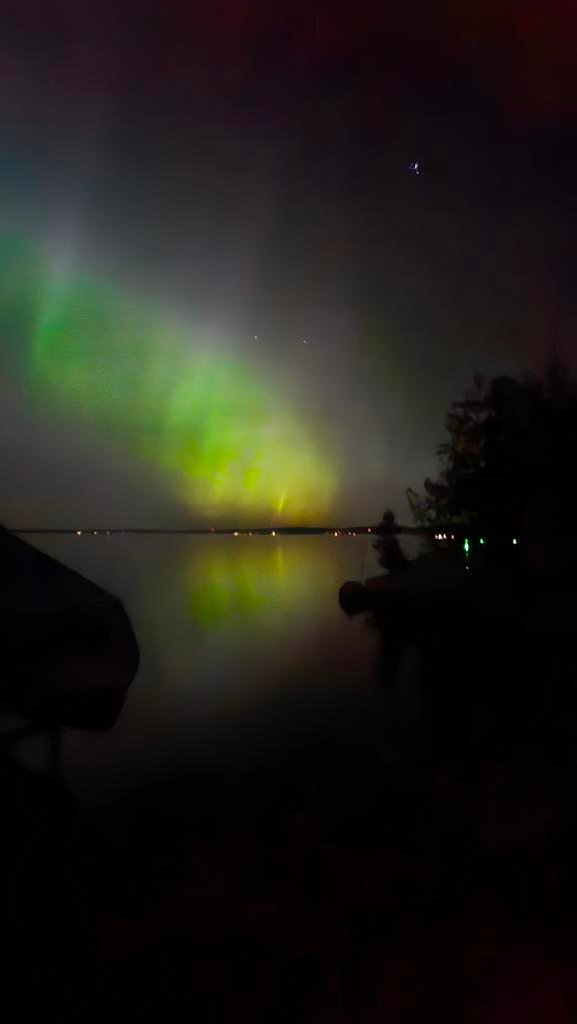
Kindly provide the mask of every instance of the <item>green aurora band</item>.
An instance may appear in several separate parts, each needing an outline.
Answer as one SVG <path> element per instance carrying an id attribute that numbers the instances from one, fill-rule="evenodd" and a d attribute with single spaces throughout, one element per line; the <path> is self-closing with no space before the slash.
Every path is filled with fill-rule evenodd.
<path id="1" fill-rule="evenodd" d="M 333 461 L 319 451 L 298 411 L 290 408 L 266 378 L 244 359 L 215 345 L 200 345 L 182 328 L 150 309 L 142 299 L 130 299 L 102 281 L 53 269 L 49 260 L 14 237 L 0 240 L 0 337 L 3 350 L 11 350 L 26 392 L 45 408 L 56 409 L 93 426 L 165 473 L 172 491 L 198 512 L 211 517 L 235 516 L 299 523 L 326 512 L 337 487 Z"/>

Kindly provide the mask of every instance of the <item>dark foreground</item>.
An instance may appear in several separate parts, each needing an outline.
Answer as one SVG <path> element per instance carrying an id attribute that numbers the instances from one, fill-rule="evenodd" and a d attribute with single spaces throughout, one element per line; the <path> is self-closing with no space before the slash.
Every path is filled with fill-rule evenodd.
<path id="1" fill-rule="evenodd" d="M 351 1022 L 568 1022 L 577 1020 L 577 867 L 577 703 L 573 636 L 574 606 L 571 588 L 554 579 L 538 591 L 527 580 L 504 585 L 482 603 L 436 602 L 421 617 L 382 615 L 374 624 L 381 636 L 378 676 L 384 700 L 397 699 L 402 710 L 380 747 L 304 733 L 303 737 L 234 778 L 187 770 L 123 799 L 104 819 L 79 811 L 57 778 L 33 776 L 5 752 L 2 759 L 5 971 L 2 998 L 23 1013 L 39 1010 L 61 1020 L 171 1020 L 184 1015 L 200 1021 Z"/>

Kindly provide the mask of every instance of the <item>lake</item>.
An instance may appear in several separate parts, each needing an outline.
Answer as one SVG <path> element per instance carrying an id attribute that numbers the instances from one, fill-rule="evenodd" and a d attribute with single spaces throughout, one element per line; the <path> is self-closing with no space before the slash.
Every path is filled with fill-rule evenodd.
<path id="1" fill-rule="evenodd" d="M 575 948 L 577 817 L 577 693 L 574 683 L 573 597 L 556 581 L 546 593 L 508 573 L 501 584 L 447 608 L 436 598 L 424 616 L 385 613 L 378 632 L 364 616 L 346 618 L 337 603 L 340 583 L 379 572 L 370 537 L 99 536 L 36 536 L 33 543 L 123 599 L 141 648 L 141 665 L 118 721 L 107 733 L 64 731 L 61 781 L 20 773 L 4 763 L 5 849 L 14 849 L 6 891 L 17 895 L 6 921 L 14 951 L 8 975 L 17 999 L 42 1008 L 65 1005 L 73 1020 L 173 1019 L 183 1013 L 200 1020 L 262 1022 L 505 1021 L 515 1006 L 520 1018 L 558 1023 L 576 1019 Z M 41 768 L 42 743 L 21 743 L 18 757 Z"/>
<path id="2" fill-rule="evenodd" d="M 234 771 L 285 747 L 297 750 L 300 737 L 330 732 L 343 742 L 361 742 L 363 735 L 375 733 L 375 718 L 385 714 L 383 698 L 374 678 L 375 639 L 363 619 L 348 619 L 339 608 L 338 593 L 342 581 L 379 572 L 371 537 L 283 536 L 84 535 L 35 536 L 34 544 L 123 599 L 141 649 L 141 665 L 117 724 L 106 734 L 66 732 L 63 747 L 63 774 L 74 794 L 87 799 L 111 790 L 116 794 L 146 777 L 194 763 Z"/>

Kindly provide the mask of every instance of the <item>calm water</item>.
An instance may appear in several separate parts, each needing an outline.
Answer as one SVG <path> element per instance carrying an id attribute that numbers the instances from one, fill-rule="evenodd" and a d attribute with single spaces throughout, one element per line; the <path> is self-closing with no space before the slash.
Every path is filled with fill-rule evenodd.
<path id="1" fill-rule="evenodd" d="M 65 732 L 62 785 L 8 774 L 20 802 L 4 789 L 15 822 L 4 829 L 4 844 L 16 847 L 5 891 L 17 893 L 9 936 L 22 935 L 22 977 L 13 972 L 18 999 L 35 982 L 39 1005 L 46 1008 L 46 958 L 51 953 L 50 1000 L 70 999 L 73 1019 L 116 1020 L 176 1019 L 178 1009 L 197 1020 L 282 1022 L 506 1021 L 517 1006 L 519 1019 L 564 1023 L 577 1018 L 575 852 L 577 848 L 577 703 L 572 642 L 574 603 L 558 586 L 538 602 L 536 590 L 510 588 L 502 601 L 495 590 L 481 618 L 470 604 L 433 609 L 416 644 L 406 617 L 384 622 L 382 642 L 361 617 L 348 620 L 337 605 L 340 583 L 378 570 L 368 537 L 41 537 L 37 545 L 122 597 L 141 647 L 141 667 L 117 724 L 108 733 Z"/>
<path id="2" fill-rule="evenodd" d="M 106 734 L 67 731 L 64 741 L 64 778 L 77 797 L 101 796 L 187 764 L 207 765 L 233 771 L 284 749 L 298 759 L 298 745 L 318 733 L 337 742 L 366 745 L 376 739 L 391 712 L 374 677 L 375 638 L 362 619 L 347 619 L 338 606 L 338 588 L 345 579 L 371 575 L 378 571 L 370 537 L 297 537 L 67 536 L 34 538 L 38 546 L 122 598 L 133 623 L 141 650 L 141 665 L 118 723 Z"/>

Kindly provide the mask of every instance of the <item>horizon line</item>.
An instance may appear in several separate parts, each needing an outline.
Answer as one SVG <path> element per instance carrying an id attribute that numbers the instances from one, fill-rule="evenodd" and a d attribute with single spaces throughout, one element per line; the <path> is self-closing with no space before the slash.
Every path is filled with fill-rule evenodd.
<path id="1" fill-rule="evenodd" d="M 207 534 L 211 535 L 224 534 L 236 534 L 240 535 L 282 533 L 309 532 L 372 532 L 377 529 L 377 524 L 345 525 L 327 525 L 279 526 L 280 525 L 246 527 L 242 526 L 212 527 L 112 527 L 91 526 L 73 527 L 6 527 L 13 533 L 25 534 L 44 533 L 75 534 L 97 534 L 148 533 Z"/>

